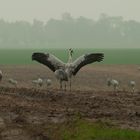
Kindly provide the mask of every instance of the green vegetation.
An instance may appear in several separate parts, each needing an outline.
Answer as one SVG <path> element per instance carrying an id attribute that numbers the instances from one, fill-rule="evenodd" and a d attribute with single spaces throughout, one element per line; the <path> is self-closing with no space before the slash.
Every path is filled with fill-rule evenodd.
<path id="1" fill-rule="evenodd" d="M 117 127 L 112 123 L 109 121 L 104 122 L 102 121 L 98 121 L 94 122 L 80 118 L 80 116 L 76 116 L 70 120 L 63 123 L 48 123 L 48 122 L 44 124 L 25 124 L 22 128 L 24 129 L 31 134 L 35 134 L 41 136 L 43 136 L 44 140 L 47 136 L 49 140 L 140 140 L 140 132 L 138 131 L 133 130 L 129 129 L 121 129 Z"/>
<path id="2" fill-rule="evenodd" d="M 105 124 L 101 123 L 92 123 L 87 121 L 81 120 L 76 121 L 76 122 L 64 127 L 62 133 L 62 140 L 140 140 L 140 133 L 136 131 L 125 129 L 121 129 L 110 127 Z"/>
<path id="3" fill-rule="evenodd" d="M 52 53 L 62 60 L 67 61 L 67 58 L 68 54 L 66 49 L 0 49 L 0 64 L 37 64 L 37 62 L 32 62 L 31 57 L 32 53 L 37 51 L 38 52 L 48 52 Z M 94 53 L 98 52 L 102 52 L 105 54 L 105 58 L 103 62 L 101 63 L 106 64 L 140 64 L 140 49 L 74 49 L 74 59 L 75 59 L 79 56 L 86 53 L 90 52 L 94 52 Z"/>

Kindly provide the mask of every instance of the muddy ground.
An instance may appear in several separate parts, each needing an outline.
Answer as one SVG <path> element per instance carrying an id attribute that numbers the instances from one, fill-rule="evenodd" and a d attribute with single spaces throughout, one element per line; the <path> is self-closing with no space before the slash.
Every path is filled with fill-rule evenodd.
<path id="1" fill-rule="evenodd" d="M 53 74 L 49 69 L 42 65 L 22 66 L 2 66 L 1 64 L 0 68 L 3 72 L 3 80 L 1 81 L 0 94 L 0 139 L 5 140 L 47 140 L 49 134 L 43 130 L 44 126 L 48 131 L 47 124 L 60 124 L 64 122 L 68 121 L 77 116 L 87 119 L 91 121 L 101 121 L 108 122 L 121 128 L 127 128 L 134 129 L 140 131 L 140 72 L 138 69 L 138 65 L 100 65 L 88 66 L 82 69 L 72 80 L 72 91 L 66 90 L 68 91 L 60 90 L 59 85 L 55 78 Z M 52 84 L 49 88 L 45 84 L 41 87 L 38 87 L 32 84 L 32 80 L 37 78 L 40 77 L 44 79 L 49 78 L 52 80 Z M 114 92 L 112 87 L 107 87 L 106 81 L 108 77 L 111 77 L 118 80 L 120 84 L 118 92 Z M 132 93 L 128 83 L 131 79 L 136 81 L 135 93 Z M 8 78 L 15 78 L 18 82 L 17 87 L 8 83 Z"/>

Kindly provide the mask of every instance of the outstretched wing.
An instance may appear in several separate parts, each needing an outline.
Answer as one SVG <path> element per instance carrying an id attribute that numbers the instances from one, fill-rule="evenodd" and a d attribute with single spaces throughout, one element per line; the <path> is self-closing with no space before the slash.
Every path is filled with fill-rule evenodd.
<path id="1" fill-rule="evenodd" d="M 65 65 L 65 63 L 64 63 L 59 59 L 53 55 L 48 53 L 45 54 L 45 53 L 36 52 L 32 54 L 32 60 L 38 61 L 38 62 L 43 64 L 50 68 L 53 72 L 58 69 L 61 68 L 63 68 Z"/>
<path id="2" fill-rule="evenodd" d="M 91 54 L 86 54 L 81 56 L 73 62 L 73 68 L 74 68 L 72 73 L 74 74 L 72 75 L 76 75 L 76 74 L 81 68 L 82 67 L 88 64 L 95 62 L 99 62 L 103 60 L 104 56 L 104 54 L 102 53 L 89 53 Z"/>

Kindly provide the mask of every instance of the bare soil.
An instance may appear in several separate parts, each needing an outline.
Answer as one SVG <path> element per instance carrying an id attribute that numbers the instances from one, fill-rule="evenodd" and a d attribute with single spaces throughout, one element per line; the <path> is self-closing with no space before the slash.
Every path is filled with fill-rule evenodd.
<path id="1" fill-rule="evenodd" d="M 82 69 L 72 80 L 72 91 L 70 92 L 68 86 L 66 91 L 59 89 L 59 85 L 54 76 L 52 72 L 46 67 L 42 65 L 12 66 L 6 65 L 8 66 L 4 66 L 0 66 L 0 68 L 3 72 L 3 80 L 1 81 L 0 94 L 0 139 L 5 140 L 47 140 L 49 134 L 43 131 L 45 127 L 48 131 L 50 129 L 46 127 L 50 124 L 60 124 L 64 122 L 68 121 L 77 116 L 93 121 L 99 121 L 108 122 L 113 124 L 121 128 L 128 128 L 140 131 L 140 72 L 138 69 L 138 65 L 100 65 L 88 66 Z M 47 88 L 46 84 L 41 87 L 37 87 L 32 84 L 32 80 L 37 78 L 40 77 L 44 79 L 48 78 L 52 80 L 52 85 Z M 106 81 L 108 77 L 112 77 L 113 79 L 117 79 L 120 83 L 119 90 L 116 92 L 114 92 L 112 87 L 107 87 Z M 135 93 L 132 93 L 132 89 L 127 85 L 130 80 L 136 80 L 136 86 Z M 9 78 L 17 79 L 18 83 L 17 88 L 7 82 Z"/>

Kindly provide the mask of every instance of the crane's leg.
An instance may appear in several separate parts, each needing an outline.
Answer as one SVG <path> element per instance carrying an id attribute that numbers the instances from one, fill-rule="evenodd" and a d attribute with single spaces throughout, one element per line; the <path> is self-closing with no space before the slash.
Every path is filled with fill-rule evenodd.
<path id="1" fill-rule="evenodd" d="M 115 87 L 116 95 L 118 95 L 118 88 L 119 90 L 118 86 Z"/>
<path id="2" fill-rule="evenodd" d="M 113 87 L 114 89 L 114 93 L 115 91 L 115 86 Z"/>
<path id="3" fill-rule="evenodd" d="M 117 88 L 118 87 L 114 86 L 114 91 L 117 96 Z"/>
<path id="4" fill-rule="evenodd" d="M 135 88 L 133 86 L 132 91 L 133 95 L 134 94 Z"/>
<path id="5" fill-rule="evenodd" d="M 66 81 L 65 83 L 65 92 L 66 90 Z"/>
<path id="6" fill-rule="evenodd" d="M 60 89 L 62 89 L 62 81 L 60 79 Z"/>
<path id="7" fill-rule="evenodd" d="M 71 77 L 70 79 L 70 92 L 71 90 Z"/>

